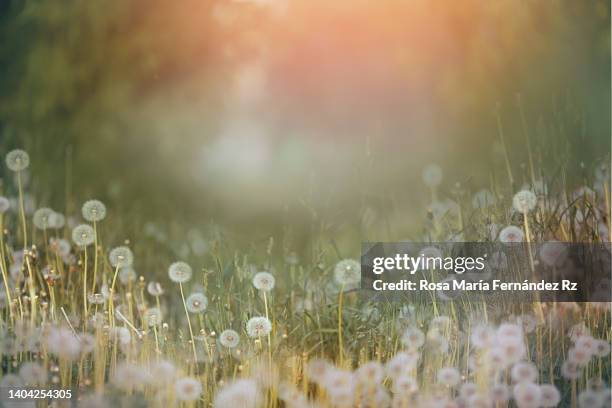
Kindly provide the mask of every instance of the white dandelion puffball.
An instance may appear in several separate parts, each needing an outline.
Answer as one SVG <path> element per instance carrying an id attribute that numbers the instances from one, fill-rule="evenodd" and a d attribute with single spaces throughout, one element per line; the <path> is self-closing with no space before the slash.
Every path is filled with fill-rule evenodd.
<path id="1" fill-rule="evenodd" d="M 477 209 L 481 209 L 489 207 L 496 203 L 496 199 L 494 194 L 490 191 L 486 189 L 483 189 L 474 194 L 472 200 L 472 204 L 473 208 Z"/>
<path id="2" fill-rule="evenodd" d="M 253 317 L 247 322 L 246 326 L 247 334 L 253 338 L 257 338 L 268 335 L 272 329 L 272 325 L 269 319 L 265 317 Z"/>
<path id="3" fill-rule="evenodd" d="M 150 295 L 155 296 L 159 296 L 163 295 L 164 291 L 163 288 L 159 282 L 152 281 L 147 284 L 147 291 Z"/>
<path id="4" fill-rule="evenodd" d="M 85 247 L 94 243 L 95 239 L 95 234 L 94 230 L 90 225 L 86 224 L 81 224 L 77 226 L 72 230 L 72 240 L 80 247 Z"/>
<path id="5" fill-rule="evenodd" d="M 341 285 L 359 285 L 361 280 L 361 267 L 360 263 L 355 260 L 351 259 L 346 259 L 337 263 L 334 270 L 334 276 L 337 283 Z"/>
<path id="6" fill-rule="evenodd" d="M 51 218 L 54 211 L 50 208 L 40 208 L 35 211 L 33 217 L 33 222 L 36 228 L 41 230 L 45 230 L 51 226 Z"/>
<path id="7" fill-rule="evenodd" d="M 237 347 L 240 341 L 240 337 L 238 333 L 234 330 L 228 329 L 229 330 L 225 330 L 220 334 L 219 339 L 220 344 L 225 347 L 232 348 Z"/>
<path id="8" fill-rule="evenodd" d="M 7 198 L 3 196 L 0 196 L 0 214 L 2 214 L 6 212 L 10 209 L 11 205 L 10 204 L 10 200 Z"/>
<path id="9" fill-rule="evenodd" d="M 422 179 L 425 185 L 429 187 L 434 187 L 439 186 L 441 182 L 443 177 L 443 173 L 441 167 L 436 164 L 429 164 L 423 169 L 422 174 Z"/>
<path id="10" fill-rule="evenodd" d="M 275 284 L 275 279 L 273 275 L 267 272 L 258 272 L 253 278 L 253 284 L 256 289 L 268 292 L 274 288 Z"/>
<path id="11" fill-rule="evenodd" d="M 206 296 L 201 293 L 197 292 L 189 295 L 186 300 L 186 304 L 187 308 L 190 313 L 200 313 L 206 310 L 208 304 L 208 300 Z"/>
<path id="12" fill-rule="evenodd" d="M 82 207 L 82 214 L 84 219 L 91 222 L 98 222 L 104 219 L 106 215 L 106 207 L 101 201 L 93 199 L 94 200 L 89 200 L 84 203 Z"/>
<path id="13" fill-rule="evenodd" d="M 240 379 L 223 388 L 216 394 L 213 404 L 213 408 L 229 408 L 227 407 L 254 408 L 260 406 L 263 398 L 260 393 L 258 385 L 256 381 L 251 379 Z"/>
<path id="14" fill-rule="evenodd" d="M 111 250 L 109 254 L 109 261 L 113 267 L 125 268 L 131 266 L 133 263 L 133 253 L 128 247 L 124 246 L 120 246 Z"/>
<path id="15" fill-rule="evenodd" d="M 54 211 L 50 216 L 49 219 L 49 226 L 50 228 L 59 229 L 63 228 L 65 226 L 66 220 L 65 216 L 62 214 Z"/>
<path id="16" fill-rule="evenodd" d="M 547 408 L 551 407 L 555 407 L 559 404 L 561 400 L 561 396 L 559 391 L 554 385 L 550 384 L 541 384 L 540 387 L 541 400 L 540 401 L 541 406 Z"/>
<path id="17" fill-rule="evenodd" d="M 453 367 L 444 367 L 439 370 L 437 374 L 437 379 L 438 383 L 451 387 L 457 386 L 461 381 L 461 377 L 460 373 L 458 369 Z"/>
<path id="18" fill-rule="evenodd" d="M 526 214 L 531 211 L 536 207 L 537 203 L 537 198 L 535 194 L 531 191 L 527 190 L 522 190 L 515 194 L 513 198 L 513 206 L 519 213 Z"/>
<path id="19" fill-rule="evenodd" d="M 175 390 L 177 398 L 182 401 L 192 401 L 197 400 L 200 396 L 202 392 L 202 386 L 200 382 L 194 378 L 188 377 L 183 378 L 179 379 L 175 382 Z"/>
<path id="20" fill-rule="evenodd" d="M 540 404 L 541 396 L 541 392 L 540 387 L 536 384 L 528 382 L 521 382 L 514 387 L 513 392 L 514 398 L 516 403 L 518 407 L 538 407 Z"/>
<path id="21" fill-rule="evenodd" d="M 515 226 L 508 226 L 500 231 L 499 236 L 499 241 L 505 244 L 518 243 L 523 241 L 524 237 L 524 233 L 519 227 Z"/>
<path id="22" fill-rule="evenodd" d="M 137 276 L 136 272 L 135 271 L 132 267 L 124 267 L 119 269 L 118 277 L 120 282 L 125 285 L 136 280 Z"/>
<path id="23" fill-rule="evenodd" d="M 567 246 L 565 243 L 558 241 L 548 241 L 541 246 L 538 254 L 543 263 L 549 266 L 553 266 L 560 265 L 566 260 L 568 255 L 567 250 Z"/>
<path id="24" fill-rule="evenodd" d="M 528 362 L 519 362 L 514 365 L 511 370 L 511 376 L 512 380 L 516 383 L 524 382 L 528 382 L 532 383 L 536 382 L 538 375 L 538 371 L 534 364 Z"/>
<path id="25" fill-rule="evenodd" d="M 6 155 L 6 163 L 8 168 L 12 171 L 17 172 L 25 170 L 30 164 L 30 159 L 28 153 L 23 150 L 19 149 L 15 149 L 10 152 Z"/>
<path id="26" fill-rule="evenodd" d="M 192 273 L 192 269 L 190 265 L 182 261 L 178 261 L 171 264 L 168 271 L 169 277 L 173 282 L 178 283 L 183 283 L 187 282 L 191 279 Z"/>
<path id="27" fill-rule="evenodd" d="M 158 326 L 162 323 L 163 319 L 162 317 L 162 313 L 160 309 L 156 307 L 155 307 L 147 309 L 144 313 L 143 318 L 143 319 L 146 324 L 150 327 Z"/>
<path id="28" fill-rule="evenodd" d="M 47 377 L 48 375 L 47 371 L 44 367 L 37 363 L 33 362 L 26 362 L 21 365 L 19 371 L 19 375 L 24 381 L 27 385 L 34 386 L 45 384 L 48 379 Z"/>
<path id="29" fill-rule="evenodd" d="M 419 329 L 415 327 L 410 327 L 405 330 L 402 336 L 401 340 L 405 347 L 409 349 L 415 350 L 419 348 L 424 344 L 425 340 L 425 336 L 423 332 Z"/>

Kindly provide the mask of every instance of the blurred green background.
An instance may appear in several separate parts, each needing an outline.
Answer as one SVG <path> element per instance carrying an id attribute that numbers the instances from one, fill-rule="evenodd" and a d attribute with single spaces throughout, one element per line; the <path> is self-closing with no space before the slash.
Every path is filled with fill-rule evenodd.
<path id="1" fill-rule="evenodd" d="M 533 0 L 381 1 L 277 1 L 125 0 L 48 2 L 7 0 L 0 2 L 0 151 L 23 146 L 33 158 L 31 186 L 40 196 L 39 203 L 55 207 L 73 212 L 86 198 L 99 197 L 129 225 L 171 220 L 191 226 L 217 222 L 244 239 L 262 239 L 292 227 L 297 241 L 307 239 L 316 227 L 362 238 L 396 238 L 370 228 L 364 218 L 405 221 L 407 227 L 396 234 L 410 234 L 412 220 L 422 219 L 429 197 L 420 180 L 421 168 L 432 161 L 444 169 L 446 188 L 458 181 L 471 192 L 488 185 L 491 177 L 504 176 L 495 111 L 499 111 L 512 163 L 521 184 L 527 159 L 520 107 L 540 165 L 553 172 L 563 164 L 581 174 L 581 161 L 589 169 L 599 160 L 610 160 L 610 6 L 608 1 Z M 13 188 L 5 169 L 1 173 L 8 191 Z"/>

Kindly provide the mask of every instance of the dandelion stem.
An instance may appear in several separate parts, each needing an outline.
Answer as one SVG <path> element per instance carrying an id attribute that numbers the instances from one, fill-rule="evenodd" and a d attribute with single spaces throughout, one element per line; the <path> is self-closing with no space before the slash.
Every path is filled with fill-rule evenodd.
<path id="1" fill-rule="evenodd" d="M 341 368 L 343 365 L 343 349 L 342 326 L 342 308 L 343 302 L 344 282 L 340 289 L 338 305 L 338 334 L 339 356 L 339 364 Z"/>
<path id="2" fill-rule="evenodd" d="M 181 282 L 179 282 L 180 291 L 183 304 L 186 315 L 191 341 L 194 357 L 194 364 L 197 368 L 197 354 L 195 344 L 192 327 L 184 295 L 183 287 Z"/>

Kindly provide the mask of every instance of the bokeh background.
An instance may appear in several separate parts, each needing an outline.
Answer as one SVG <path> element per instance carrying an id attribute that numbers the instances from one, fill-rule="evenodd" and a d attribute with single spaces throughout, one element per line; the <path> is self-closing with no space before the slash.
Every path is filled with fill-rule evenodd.
<path id="1" fill-rule="evenodd" d="M 297 248 L 318 227 L 363 239 L 398 239 L 414 230 L 414 219 L 423 219 L 429 195 L 421 182 L 421 169 L 429 163 L 438 163 L 445 172 L 444 185 L 474 191 L 505 175 L 499 143 L 499 116 L 519 185 L 526 177 L 525 132 L 531 137 L 538 165 L 553 173 L 565 165 L 570 176 L 583 177 L 599 160 L 610 161 L 610 4 L 603 0 L 583 2 L 556 0 L 367 1 L 363 0 L 185 0 L 178 2 L 159 0 L 62 1 L 5 0 L 0 3 L 0 151 L 23 146 L 33 158 L 31 188 L 39 192 L 42 204 L 74 213 L 85 199 L 96 197 L 105 201 L 113 212 L 124 214 L 126 226 L 169 220 L 186 225 L 220 225 L 239 240 L 262 239 L 292 229 Z"/>

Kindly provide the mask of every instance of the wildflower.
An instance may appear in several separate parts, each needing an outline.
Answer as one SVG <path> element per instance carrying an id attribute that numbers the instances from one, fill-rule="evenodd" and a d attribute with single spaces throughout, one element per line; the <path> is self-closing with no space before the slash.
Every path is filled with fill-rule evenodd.
<path id="1" fill-rule="evenodd" d="M 60 229 L 64 227 L 66 222 L 66 219 L 64 215 L 60 213 L 54 211 L 49 217 L 49 228 Z"/>
<path id="2" fill-rule="evenodd" d="M 497 335 L 501 338 L 509 338 L 522 339 L 523 333 L 521 326 L 511 323 L 502 323 L 497 330 Z"/>
<path id="3" fill-rule="evenodd" d="M 105 218 L 106 214 L 106 207 L 101 201 L 93 199 L 94 200 L 89 200 L 84 203 L 82 207 L 82 214 L 84 219 L 91 222 L 97 222 L 101 221 Z"/>
<path id="4" fill-rule="evenodd" d="M 133 263 L 133 253 L 128 247 L 124 246 L 120 246 L 112 249 L 109 254 L 109 261 L 113 267 L 125 268 L 131 266 Z"/>
<path id="5" fill-rule="evenodd" d="M 550 384 L 541 384 L 540 387 L 540 403 L 542 407 L 546 408 L 551 407 L 555 407 L 560 403 L 561 397 L 560 393 L 554 385 Z"/>
<path id="6" fill-rule="evenodd" d="M 472 408 L 489 408 L 492 406 L 492 402 L 490 398 L 488 396 L 476 393 L 476 394 L 470 396 L 467 400 L 467 406 L 471 407 Z"/>
<path id="7" fill-rule="evenodd" d="M 562 264 L 566 260 L 568 255 L 567 250 L 566 244 L 558 241 L 549 241 L 541 245 L 538 253 L 540 258 L 545 265 L 551 266 L 558 266 Z"/>
<path id="8" fill-rule="evenodd" d="M 152 281 L 147 284 L 147 291 L 150 295 L 155 296 L 159 296 L 163 295 L 164 291 L 160 283 L 158 282 Z"/>
<path id="9" fill-rule="evenodd" d="M 272 329 L 272 325 L 269 319 L 265 317 L 252 317 L 247 323 L 246 327 L 247 333 L 249 337 L 256 338 L 268 335 Z"/>
<path id="10" fill-rule="evenodd" d="M 323 380 L 332 369 L 333 367 L 328 361 L 321 359 L 313 359 L 308 362 L 306 368 L 306 374 L 309 379 L 314 382 L 318 384 L 322 384 Z"/>
<path id="11" fill-rule="evenodd" d="M 144 313 L 143 318 L 143 319 L 146 324 L 150 327 L 159 326 L 162 322 L 162 313 L 160 309 L 155 307 L 147 309 Z"/>
<path id="12" fill-rule="evenodd" d="M 343 286 L 348 286 L 359 285 L 361 280 L 361 267 L 360 263 L 352 259 L 346 259 L 337 263 L 334 269 L 334 276 L 337 283 Z"/>
<path id="13" fill-rule="evenodd" d="M 275 279 L 273 275 L 267 272 L 258 272 L 253 278 L 253 284 L 256 289 L 268 292 L 274 288 L 275 284 Z"/>
<path id="14" fill-rule="evenodd" d="M 460 387 L 459 394 L 461 397 L 467 400 L 474 395 L 476 395 L 478 390 L 476 384 L 475 384 L 471 382 L 466 382 Z"/>
<path id="15" fill-rule="evenodd" d="M 518 362 L 512 367 L 511 374 L 512 380 L 517 383 L 522 382 L 534 382 L 537 380 L 538 372 L 537 368 L 531 363 L 525 362 Z"/>
<path id="16" fill-rule="evenodd" d="M 592 377 L 587 380 L 587 389 L 597 392 L 600 392 L 606 389 L 606 383 L 599 377 Z"/>
<path id="17" fill-rule="evenodd" d="M 483 348 L 491 346 L 496 337 L 494 329 L 489 326 L 485 325 L 480 325 L 475 327 L 472 331 L 470 338 L 473 345 L 477 348 Z"/>
<path id="18" fill-rule="evenodd" d="M 47 347 L 49 352 L 67 360 L 74 360 L 80 356 L 80 342 L 70 329 L 62 328 L 52 328 L 49 333 L 46 339 Z"/>
<path id="19" fill-rule="evenodd" d="M 392 359 L 388 361 L 385 367 L 388 376 L 392 378 L 398 377 L 404 374 L 409 373 L 412 369 L 416 367 L 418 361 L 419 355 L 415 352 L 411 353 L 405 352 L 398 352 Z"/>
<path id="20" fill-rule="evenodd" d="M 42 385 L 47 382 L 47 372 L 45 368 L 39 364 L 34 362 L 26 362 L 21 365 L 19 371 L 19 375 L 26 385 L 35 386 Z"/>
<path id="21" fill-rule="evenodd" d="M 72 230 L 72 239 L 76 245 L 83 248 L 94 243 L 95 238 L 95 234 L 93 228 L 86 224 L 81 224 L 77 226 Z"/>
<path id="22" fill-rule="evenodd" d="M 581 377 L 581 372 L 579 364 L 575 362 L 570 360 L 566 360 L 563 364 L 561 368 L 561 372 L 564 377 L 569 380 L 575 380 Z"/>
<path id="23" fill-rule="evenodd" d="M 9 152 L 6 156 L 6 162 L 7 166 L 11 171 L 16 172 L 23 171 L 28 167 L 30 163 L 30 159 L 28 153 L 20 149 L 16 149 Z"/>
<path id="24" fill-rule="evenodd" d="M 396 394 L 406 395 L 414 393 L 418 391 L 418 384 L 415 378 L 407 374 L 403 374 L 398 377 L 394 378 L 393 381 L 392 391 Z"/>
<path id="25" fill-rule="evenodd" d="M 574 348 L 569 349 L 568 354 L 568 361 L 571 361 L 581 366 L 585 365 L 591 360 L 592 354 L 588 349 L 574 347 Z"/>
<path id="26" fill-rule="evenodd" d="M 521 382 L 515 386 L 513 392 L 514 398 L 516 403 L 519 408 L 536 408 L 540 405 L 541 397 L 541 392 L 540 387 L 536 384 L 529 382 Z"/>
<path id="27" fill-rule="evenodd" d="M 461 380 L 461 376 L 459 372 L 460 371 L 453 367 L 444 367 L 439 370 L 437 374 L 437 379 L 438 383 L 451 387 L 457 386 Z"/>
<path id="28" fill-rule="evenodd" d="M 143 388 L 151 379 L 149 372 L 142 367 L 133 364 L 128 362 L 121 362 L 116 368 L 113 376 L 110 381 L 118 388 L 125 391 L 130 391 Z"/>
<path id="29" fill-rule="evenodd" d="M 103 295 L 100 293 L 89 293 L 87 297 L 89 303 L 94 304 L 104 304 L 105 300 Z"/>
<path id="30" fill-rule="evenodd" d="M 507 364 L 511 364 L 521 360 L 525 356 L 526 352 L 526 347 L 523 341 L 519 339 L 505 337 L 507 338 L 499 338 L 499 347 L 503 355 L 504 360 Z"/>
<path id="31" fill-rule="evenodd" d="M 522 242 L 524 238 L 524 234 L 522 230 L 515 226 L 508 226 L 500 231 L 499 236 L 499 241 L 505 244 L 508 244 Z"/>
<path id="32" fill-rule="evenodd" d="M 240 337 L 238 333 L 236 331 L 229 329 L 227 329 L 222 332 L 219 337 L 219 341 L 221 345 L 225 347 L 232 348 L 237 347 L 240 341 Z"/>
<path id="33" fill-rule="evenodd" d="M 492 387 L 491 392 L 491 396 L 494 402 L 498 404 L 506 404 L 510 397 L 510 392 L 506 384 L 497 384 Z"/>
<path id="34" fill-rule="evenodd" d="M 534 209 L 537 204 L 537 198 L 535 194 L 531 191 L 527 190 L 522 190 L 515 194 L 513 198 L 513 206 L 515 210 L 523 214 L 526 214 Z"/>
<path id="35" fill-rule="evenodd" d="M 149 371 L 151 375 L 151 381 L 155 384 L 160 386 L 164 386 L 169 383 L 175 380 L 177 373 L 176 367 L 171 362 L 164 360 L 159 360 L 149 367 Z"/>
<path id="36" fill-rule="evenodd" d="M 365 385 L 370 385 L 379 384 L 383 382 L 384 376 L 384 370 L 382 366 L 379 362 L 374 361 L 370 361 L 361 365 L 356 371 L 356 377 L 359 382 Z"/>
<path id="37" fill-rule="evenodd" d="M 421 330 L 415 327 L 408 327 L 402 336 L 402 343 L 409 349 L 417 349 L 424 345 L 425 340 L 425 336 Z"/>
<path id="38" fill-rule="evenodd" d="M 602 394 L 589 390 L 581 392 L 578 396 L 578 406 L 581 408 L 590 408 L 603 407 L 605 402 Z"/>
<path id="39" fill-rule="evenodd" d="M 193 401 L 198 399 L 202 392 L 202 387 L 201 383 L 197 380 L 193 378 L 189 377 L 185 377 L 180 379 L 175 382 L 175 390 L 177 398 L 181 401 Z"/>
<path id="40" fill-rule="evenodd" d="M 41 230 L 45 230 L 50 227 L 50 219 L 53 213 L 53 210 L 49 208 L 44 207 L 37 209 L 34 213 L 33 218 L 33 222 L 36 228 Z"/>
<path id="41" fill-rule="evenodd" d="M 423 169 L 422 174 L 422 179 L 424 184 L 429 187 L 434 187 L 439 186 L 441 182 L 443 177 L 443 172 L 441 168 L 437 164 L 433 164 L 433 163 L 428 165 Z"/>
<path id="42" fill-rule="evenodd" d="M 201 293 L 197 292 L 189 295 L 186 300 L 186 305 L 189 312 L 194 313 L 200 313 L 206 310 L 208 304 L 208 300 L 206 296 Z"/>
<path id="43" fill-rule="evenodd" d="M 241 379 L 221 389 L 217 394 L 214 400 L 213 405 L 214 408 L 226 408 L 230 407 L 255 408 L 259 406 L 262 398 L 259 390 L 255 381 L 250 379 Z"/>
<path id="44" fill-rule="evenodd" d="M 599 357 L 603 357 L 607 356 L 610 352 L 610 345 L 608 341 L 604 340 L 597 340 L 595 346 L 595 350 L 594 352 L 595 356 Z"/>
<path id="45" fill-rule="evenodd" d="M 178 283 L 184 283 L 190 280 L 192 275 L 192 270 L 191 266 L 184 262 L 179 261 L 174 263 L 170 265 L 168 272 L 170 278 L 173 282 Z"/>
<path id="46" fill-rule="evenodd" d="M 118 275 L 119 280 L 122 284 L 126 285 L 130 282 L 136 281 L 137 275 L 135 271 L 132 267 L 122 267 L 124 268 L 120 268 Z"/>
<path id="47" fill-rule="evenodd" d="M 80 350 L 82 354 L 87 354 L 93 352 L 95 348 L 96 342 L 95 337 L 88 333 L 80 333 L 79 338 Z"/>
<path id="48" fill-rule="evenodd" d="M 597 342 L 594 338 L 589 335 L 585 335 L 578 337 L 575 341 L 575 347 L 578 349 L 582 349 L 591 354 L 593 354 L 596 352 Z"/>

